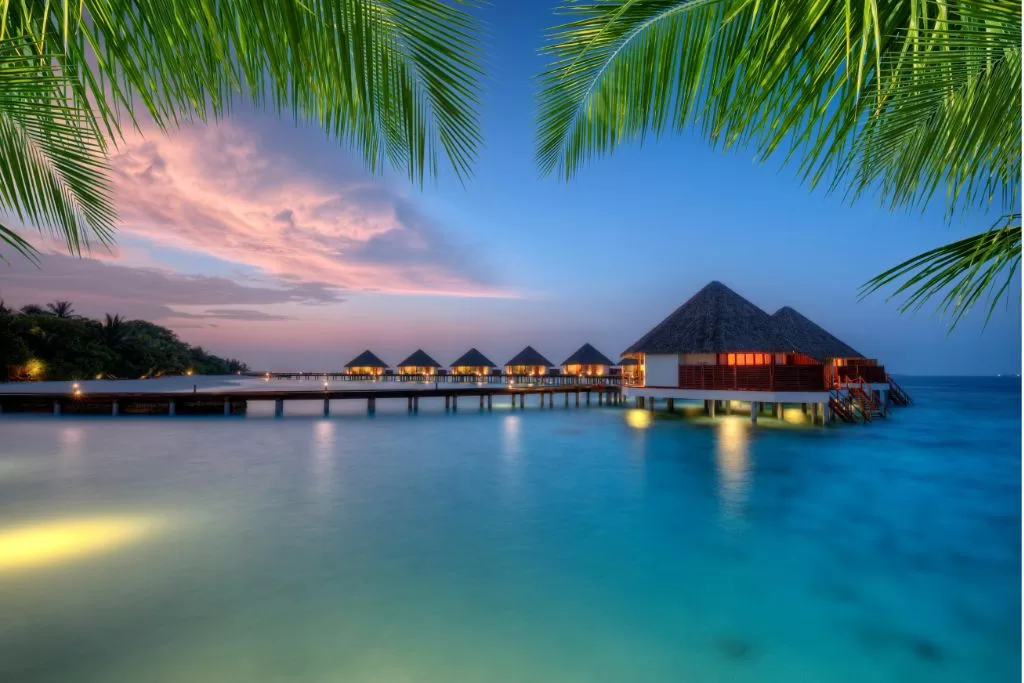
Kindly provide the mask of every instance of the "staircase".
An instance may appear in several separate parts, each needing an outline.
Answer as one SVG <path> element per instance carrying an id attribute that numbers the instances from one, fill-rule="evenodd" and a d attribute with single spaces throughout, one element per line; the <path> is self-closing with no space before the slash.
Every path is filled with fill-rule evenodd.
<path id="1" fill-rule="evenodd" d="M 886 379 L 890 386 L 890 397 L 893 403 L 900 406 L 908 406 L 914 403 L 909 394 L 899 385 L 894 381 L 890 375 L 886 375 Z"/>
<path id="2" fill-rule="evenodd" d="M 863 380 L 858 377 L 856 381 L 849 382 L 847 387 L 852 401 L 859 409 L 862 419 L 865 423 L 869 422 L 876 417 L 885 417 L 884 409 L 879 404 L 874 397 L 870 389 L 865 387 Z"/>
<path id="3" fill-rule="evenodd" d="M 855 423 L 858 421 L 854 413 L 853 408 L 848 399 L 844 400 L 837 390 L 830 391 L 829 406 L 834 416 L 847 423 Z"/>

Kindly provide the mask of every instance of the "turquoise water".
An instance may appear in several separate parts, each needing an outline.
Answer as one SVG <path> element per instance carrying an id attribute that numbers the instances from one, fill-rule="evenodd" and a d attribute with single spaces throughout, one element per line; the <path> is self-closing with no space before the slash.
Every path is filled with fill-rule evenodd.
<path id="1" fill-rule="evenodd" d="M 254 406 L 248 418 L 102 418 L 0 417 L 0 681 L 85 683 L 326 682 L 404 682 L 673 681 L 1018 681 L 1021 662 L 1021 397 L 1019 380 L 921 380 L 905 383 L 919 403 L 882 424 L 824 429 L 777 425 L 765 418 L 754 431 L 743 417 L 688 421 L 605 407 L 510 410 L 504 405 L 485 415 L 464 407 L 456 416 L 423 399 L 419 416 L 407 416 L 403 402 L 380 402 L 372 419 L 361 405 L 337 406 L 331 419 L 297 415 L 274 421 L 267 406 Z"/>

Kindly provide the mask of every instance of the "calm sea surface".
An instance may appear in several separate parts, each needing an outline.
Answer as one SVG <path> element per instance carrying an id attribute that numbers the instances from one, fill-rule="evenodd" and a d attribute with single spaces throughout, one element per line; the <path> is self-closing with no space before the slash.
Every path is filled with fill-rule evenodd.
<path id="1" fill-rule="evenodd" d="M 824 429 L 777 424 L 766 418 L 753 430 L 746 418 L 647 420 L 647 413 L 606 407 L 511 410 L 504 404 L 483 415 L 471 405 L 446 416 L 440 401 L 422 399 L 420 415 L 407 416 L 404 401 L 379 402 L 377 416 L 367 418 L 363 404 L 335 405 L 332 419 L 315 417 L 319 404 L 275 421 L 271 407 L 254 405 L 247 418 L 71 418 L 0 416 L 0 681 L 77 683 L 336 682 L 346 683 L 735 682 L 1018 681 L 1021 663 L 1021 380 L 993 379 L 906 379 L 917 404 L 881 424 Z"/>

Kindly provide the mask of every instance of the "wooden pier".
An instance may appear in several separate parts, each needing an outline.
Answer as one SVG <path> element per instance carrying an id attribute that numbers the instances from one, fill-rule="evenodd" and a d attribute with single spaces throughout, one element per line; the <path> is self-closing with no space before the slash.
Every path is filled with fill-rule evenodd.
<path id="1" fill-rule="evenodd" d="M 527 408 L 527 401 L 543 408 L 554 408 L 556 394 L 560 394 L 564 405 L 616 405 L 622 402 L 620 387 L 608 384 L 579 383 L 551 385 L 515 386 L 484 385 L 480 386 L 442 386 L 406 389 L 400 387 L 375 389 L 266 390 L 262 391 L 140 392 L 5 393 L 0 395 L 0 413 L 39 413 L 59 415 L 128 415 L 132 414 L 163 415 L 245 415 L 249 401 L 274 402 L 276 417 L 284 416 L 286 401 L 323 401 L 323 415 L 330 415 L 330 401 L 343 400 L 365 401 L 368 414 L 375 413 L 377 400 L 405 399 L 408 412 L 418 412 L 420 398 L 444 398 L 446 411 L 458 411 L 460 397 L 472 405 L 472 399 L 478 399 L 479 410 L 491 410 L 494 397 L 511 397 L 512 408 Z"/>
<path id="2" fill-rule="evenodd" d="M 402 383 L 475 384 L 486 383 L 492 385 L 504 384 L 509 385 L 530 385 L 550 387 L 559 387 L 580 385 L 620 387 L 622 382 L 620 375 L 581 376 L 565 374 L 531 375 L 495 374 L 487 375 L 462 375 L 446 373 L 431 375 L 420 375 L 385 374 L 377 375 L 349 374 L 341 370 L 340 372 L 244 372 L 244 376 L 269 380 L 351 382 Z"/>

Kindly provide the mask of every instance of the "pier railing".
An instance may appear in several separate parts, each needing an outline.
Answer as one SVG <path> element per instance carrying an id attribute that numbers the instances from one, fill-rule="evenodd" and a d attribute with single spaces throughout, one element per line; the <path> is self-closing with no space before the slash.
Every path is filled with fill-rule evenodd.
<path id="1" fill-rule="evenodd" d="M 411 375 L 389 374 L 376 375 L 348 374 L 344 372 L 267 372 L 265 373 L 249 373 L 249 376 L 271 380 L 284 380 L 346 382 L 413 383 L 462 384 L 516 385 L 554 387 L 573 385 L 608 386 L 618 387 L 622 385 L 622 379 L 619 375 L 583 376 L 563 374 L 537 375 L 512 375 L 506 374 L 478 375 L 474 374 L 466 375 L 445 374 L 427 375 Z"/>
<path id="2" fill-rule="evenodd" d="M 839 379 L 844 382 L 860 378 L 869 383 L 885 383 L 889 380 L 884 366 L 878 365 L 848 365 L 839 367 L 837 369 Z"/>
<path id="3" fill-rule="evenodd" d="M 679 369 L 679 387 L 685 389 L 767 391 L 825 391 L 824 365 L 771 365 L 749 366 L 723 365 L 682 365 Z"/>

